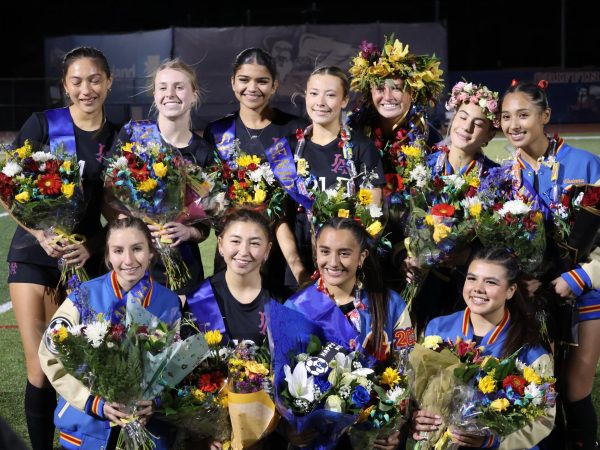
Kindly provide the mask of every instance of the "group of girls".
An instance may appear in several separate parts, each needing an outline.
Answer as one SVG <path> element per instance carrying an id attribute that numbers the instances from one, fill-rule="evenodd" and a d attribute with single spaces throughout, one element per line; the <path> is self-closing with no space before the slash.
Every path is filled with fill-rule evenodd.
<path id="1" fill-rule="evenodd" d="M 485 345 L 486 354 L 504 356 L 521 347 L 521 360 L 540 365 L 552 360 L 551 354 L 532 325 L 526 299 L 542 281 L 523 284 L 513 255 L 506 249 L 485 249 L 446 260 L 447 274 L 422 273 L 399 249 L 403 231 L 391 228 L 394 250 L 381 262 L 364 227 L 351 218 L 334 218 L 318 226 L 312 242 L 306 208 L 290 201 L 285 219 L 273 224 L 256 211 L 242 210 L 229 214 L 218 231 L 217 273 L 205 280 L 197 244 L 207 237 L 207 228 L 170 222 L 161 227 L 148 226 L 138 219 L 122 216 L 102 187 L 101 172 L 106 155 L 120 142 L 137 140 L 139 123 L 131 122 L 120 131 L 105 118 L 103 106 L 112 82 L 109 65 L 102 52 L 82 46 L 64 55 L 62 82 L 70 105 L 58 116 L 48 112 L 33 114 L 16 137 L 17 146 L 26 140 L 45 145 L 57 138 L 61 120 L 72 124 L 79 159 L 86 161 L 83 177 L 86 196 L 92 199 L 77 230 L 87 238 L 84 243 L 68 244 L 43 231 L 17 228 L 8 256 L 10 293 L 23 343 L 27 368 L 25 407 L 29 435 L 34 449 L 51 449 L 55 423 L 60 429 L 60 443 L 66 448 L 112 448 L 115 436 L 107 421 L 122 424 L 124 406 L 94 397 L 82 384 L 65 373 L 44 334 L 51 320 L 76 324 L 81 320 L 70 296 L 60 307 L 51 300 L 60 275 L 58 263 L 79 266 L 98 277 L 87 283 L 93 305 L 103 312 L 134 287 L 150 294 L 149 310 L 172 324 L 185 312 L 190 312 L 201 328 L 220 329 L 231 340 L 250 339 L 261 342 L 268 327 L 263 306 L 273 297 L 315 319 L 332 308 L 341 308 L 355 332 L 360 343 L 377 358 L 415 343 L 411 320 L 401 295 L 388 288 L 404 278 L 428 277 L 413 320 L 428 324 L 425 332 L 451 339 L 473 339 Z M 275 62 L 266 51 L 252 47 L 237 55 L 230 82 L 240 110 L 208 125 L 202 137 L 191 129 L 191 110 L 199 105 L 200 93 L 193 69 L 177 59 L 161 65 L 150 79 L 158 119 L 143 124 L 158 141 L 203 167 L 217 158 L 226 158 L 228 146 L 237 138 L 245 151 L 264 157 L 274 141 L 285 137 L 296 157 L 306 160 L 311 173 L 325 189 L 342 180 L 361 180 L 363 169 L 378 174 L 369 185 L 376 205 L 386 201 L 382 187 L 391 169 L 386 159 L 390 150 L 418 138 L 437 142 L 423 112 L 432 95 L 420 95 L 433 87 L 426 82 L 419 89 L 407 79 L 415 74 L 390 72 L 373 79 L 362 91 L 361 107 L 348 126 L 342 122 L 342 110 L 348 106 L 351 81 L 338 67 L 318 67 L 308 78 L 305 92 L 307 120 L 287 114 L 268 105 L 278 86 Z M 504 134 L 517 149 L 515 172 L 521 191 L 548 206 L 555 192 L 573 183 L 596 183 L 600 177 L 600 158 L 547 137 L 543 130 L 551 116 L 544 88 L 525 82 L 508 89 L 497 111 Z M 581 315 L 579 346 L 570 354 L 563 400 L 570 448 L 596 448 L 596 418 L 590 395 L 598 356 L 596 319 L 600 317 L 600 299 L 593 288 L 600 282 L 589 264 L 551 277 L 553 289 L 561 296 L 576 296 Z M 490 110 L 468 101 L 456 103 L 449 131 L 448 148 L 429 155 L 428 166 L 447 175 L 477 169 L 482 178 L 492 164 L 481 151 L 497 131 Z M 539 448 L 553 448 L 547 437 L 553 428 L 554 410 L 506 439 L 484 438 L 453 431 L 454 440 L 467 447 Z M 155 252 L 152 239 L 166 233 L 193 271 L 192 281 L 175 293 L 160 286 L 165 271 L 151 265 Z M 142 402 L 138 413 L 158 437 L 158 447 L 168 447 L 170 429 L 153 415 L 156 403 Z M 418 410 L 411 421 L 416 441 L 440 424 L 439 416 Z M 402 445 L 400 432 L 376 443 L 376 448 L 393 449 Z M 100 224 L 101 213 L 110 221 L 106 231 Z M 27 244 L 27 234 L 37 239 L 36 245 Z M 549 171 L 545 160 L 559 167 Z M 99 264 L 104 259 L 108 273 Z M 60 397 L 57 409 L 55 388 Z"/>

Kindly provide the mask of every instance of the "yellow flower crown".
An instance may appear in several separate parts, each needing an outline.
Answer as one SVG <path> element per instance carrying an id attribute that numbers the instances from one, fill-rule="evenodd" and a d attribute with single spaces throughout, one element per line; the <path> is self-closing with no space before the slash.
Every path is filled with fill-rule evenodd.
<path id="1" fill-rule="evenodd" d="M 415 55 L 409 52 L 409 45 L 404 45 L 392 36 L 386 39 L 382 52 L 373 44 L 363 40 L 360 46 L 360 50 L 357 56 L 353 58 L 353 64 L 349 71 L 352 77 L 351 84 L 352 90 L 368 95 L 372 86 L 381 84 L 384 80 L 396 78 L 402 79 L 411 91 L 412 102 L 423 106 L 427 106 L 436 102 L 444 87 L 442 76 L 444 72 L 439 68 L 440 60 L 434 55 Z"/>

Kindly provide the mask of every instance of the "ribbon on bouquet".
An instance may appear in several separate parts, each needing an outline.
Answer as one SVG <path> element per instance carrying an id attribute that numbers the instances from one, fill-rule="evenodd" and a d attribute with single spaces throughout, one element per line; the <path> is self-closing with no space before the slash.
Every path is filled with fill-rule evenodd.
<path id="1" fill-rule="evenodd" d="M 74 233 L 70 234 L 59 228 L 53 228 L 52 230 L 55 235 L 55 237 L 50 241 L 50 245 L 56 245 L 59 241 L 64 240 L 71 244 L 82 244 L 86 242 L 86 237 L 78 233 Z"/>

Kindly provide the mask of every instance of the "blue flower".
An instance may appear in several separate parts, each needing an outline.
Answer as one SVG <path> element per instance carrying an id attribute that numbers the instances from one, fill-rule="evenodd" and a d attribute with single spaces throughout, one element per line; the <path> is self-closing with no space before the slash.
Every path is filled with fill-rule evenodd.
<path id="1" fill-rule="evenodd" d="M 314 383 L 319 389 L 321 393 L 325 393 L 326 392 L 331 388 L 331 383 L 328 382 L 327 379 L 320 377 L 315 377 L 314 379 Z"/>
<path id="2" fill-rule="evenodd" d="M 370 399 L 370 394 L 365 387 L 358 385 L 352 393 L 352 401 L 357 407 L 362 408 L 368 403 Z"/>

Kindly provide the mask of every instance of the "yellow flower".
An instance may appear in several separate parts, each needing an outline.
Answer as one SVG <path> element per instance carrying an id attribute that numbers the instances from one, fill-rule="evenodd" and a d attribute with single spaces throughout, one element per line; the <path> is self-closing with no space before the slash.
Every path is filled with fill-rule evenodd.
<path id="1" fill-rule="evenodd" d="M 400 380 L 400 376 L 397 370 L 391 367 L 387 367 L 383 373 L 380 379 L 381 384 L 387 385 L 391 388 L 398 384 Z"/>
<path id="2" fill-rule="evenodd" d="M 349 217 L 350 211 L 346 209 L 339 209 L 338 212 L 338 217 L 347 218 Z"/>
<path id="3" fill-rule="evenodd" d="M 409 157 L 417 158 L 421 156 L 422 154 L 421 150 L 417 147 L 413 146 L 402 145 L 400 150 L 406 155 Z"/>
<path id="4" fill-rule="evenodd" d="M 226 390 L 224 388 L 214 400 L 214 404 L 215 402 L 219 407 L 224 409 L 228 407 L 228 395 Z"/>
<path id="5" fill-rule="evenodd" d="M 475 188 L 478 188 L 480 184 L 480 180 L 478 177 L 474 177 L 469 180 L 468 181 L 469 185 Z"/>
<path id="6" fill-rule="evenodd" d="M 306 159 L 302 158 L 299 158 L 297 162 L 297 171 L 298 175 L 303 176 L 307 176 L 308 174 L 308 164 Z"/>
<path id="7" fill-rule="evenodd" d="M 500 398 L 491 402 L 490 407 L 494 410 L 498 412 L 501 412 L 505 410 L 510 406 L 510 401 L 505 398 Z"/>
<path id="8" fill-rule="evenodd" d="M 66 172 L 70 172 L 72 164 L 70 160 L 67 160 L 63 162 L 61 166 Z"/>
<path id="9" fill-rule="evenodd" d="M 246 370 L 255 374 L 264 375 L 268 375 L 269 371 L 264 365 L 255 361 L 247 361 L 245 364 Z"/>
<path id="10" fill-rule="evenodd" d="M 219 330 L 212 330 L 205 333 L 204 337 L 208 345 L 211 346 L 217 345 L 221 343 L 222 339 L 222 335 Z"/>
<path id="11" fill-rule="evenodd" d="M 260 165 L 260 159 L 258 156 L 254 155 L 243 155 L 237 158 L 237 160 L 238 166 L 243 168 L 248 166 L 252 164 Z"/>
<path id="12" fill-rule="evenodd" d="M 195 400 L 199 402 L 203 402 L 206 398 L 206 395 L 202 390 L 198 389 L 193 389 L 192 392 L 191 392 Z"/>
<path id="13" fill-rule="evenodd" d="M 71 198 L 73 196 L 74 190 L 75 185 L 72 183 L 66 183 L 68 184 L 63 184 L 61 187 L 61 191 L 63 195 L 67 198 Z"/>
<path id="14" fill-rule="evenodd" d="M 160 162 L 158 162 L 153 164 L 153 168 L 154 172 L 157 176 L 161 178 L 165 176 L 167 173 L 167 167 L 164 163 Z"/>
<path id="15" fill-rule="evenodd" d="M 443 341 L 443 340 L 440 336 L 436 335 L 425 336 L 423 343 L 423 346 L 429 349 L 436 350 Z"/>
<path id="16" fill-rule="evenodd" d="M 19 159 L 24 159 L 27 157 L 31 155 L 31 146 L 28 140 L 26 141 L 25 141 L 24 145 L 15 150 L 17 154 Z"/>
<path id="17" fill-rule="evenodd" d="M 541 377 L 537 374 L 533 368 L 529 367 L 525 367 L 523 372 L 523 376 L 528 383 L 532 382 L 538 385 L 542 383 Z"/>
<path id="18" fill-rule="evenodd" d="M 481 203 L 477 203 L 469 207 L 469 213 L 474 217 L 477 219 L 479 219 L 482 210 L 482 206 Z"/>
<path id="19" fill-rule="evenodd" d="M 451 231 L 451 228 L 443 224 L 438 224 L 434 226 L 433 240 L 437 243 L 449 235 Z"/>
<path id="20" fill-rule="evenodd" d="M 30 195 L 29 191 L 23 191 L 15 196 L 15 200 L 19 202 L 20 203 L 24 203 L 29 201 L 30 199 Z"/>
<path id="21" fill-rule="evenodd" d="M 484 376 L 486 377 L 481 378 L 478 384 L 478 386 L 481 392 L 485 394 L 491 393 L 496 391 L 496 382 L 492 376 L 488 375 Z"/>
<path id="22" fill-rule="evenodd" d="M 257 204 L 261 204 L 265 201 L 267 193 L 262 189 L 256 189 L 252 203 Z"/>
<path id="23" fill-rule="evenodd" d="M 56 333 L 56 335 L 55 335 L 58 339 L 59 342 L 63 342 L 64 340 L 68 338 L 68 332 L 65 326 L 61 326 Z"/>
<path id="24" fill-rule="evenodd" d="M 143 181 L 138 185 L 138 189 L 142 191 L 143 192 L 148 192 L 156 188 L 157 184 L 157 181 L 151 178 L 149 178 L 144 181 Z"/>
<path id="25" fill-rule="evenodd" d="M 369 417 L 371 413 L 371 412 L 375 407 L 375 405 L 372 405 L 367 408 L 363 410 L 360 412 L 359 417 L 357 423 L 360 423 L 366 421 Z"/>
<path id="26" fill-rule="evenodd" d="M 370 190 L 368 189 L 361 188 L 359 191 L 358 196 L 359 201 L 361 205 L 367 205 L 371 204 L 372 200 L 372 194 Z"/>
<path id="27" fill-rule="evenodd" d="M 242 360 L 237 358 L 233 358 L 228 361 L 228 365 L 234 368 L 239 367 L 241 367 L 245 365 L 245 361 Z"/>
<path id="28" fill-rule="evenodd" d="M 427 216 L 426 214 L 425 220 L 426 224 L 432 227 L 433 227 L 435 223 L 434 224 L 434 219 L 432 215 L 428 214 Z"/>
<path id="29" fill-rule="evenodd" d="M 380 221 L 376 220 L 367 227 L 366 230 L 371 237 L 375 237 L 378 233 L 380 233 L 383 227 Z"/>
<path id="30" fill-rule="evenodd" d="M 133 143 L 129 142 L 126 142 L 122 147 L 122 151 L 125 152 L 132 152 L 133 150 Z"/>

